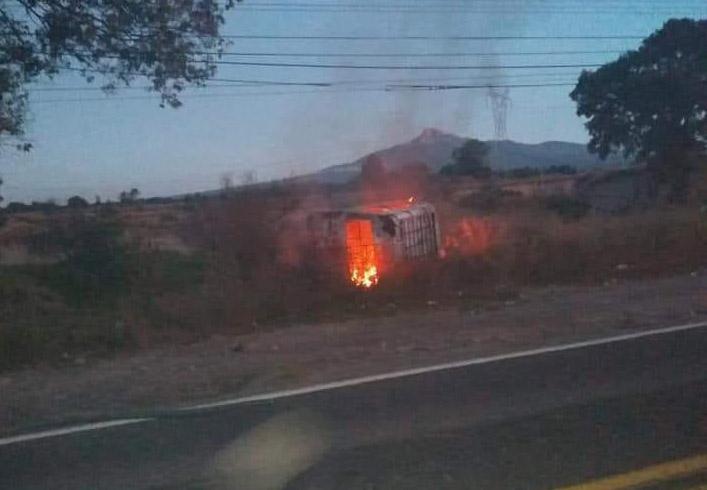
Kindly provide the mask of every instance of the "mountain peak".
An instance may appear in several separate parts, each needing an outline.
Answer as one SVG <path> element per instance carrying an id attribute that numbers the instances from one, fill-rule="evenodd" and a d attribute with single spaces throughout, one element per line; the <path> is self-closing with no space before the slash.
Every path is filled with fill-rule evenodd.
<path id="1" fill-rule="evenodd" d="M 427 142 L 432 141 L 447 134 L 442 131 L 435 128 L 425 128 L 415 140 L 422 142 Z"/>
<path id="2" fill-rule="evenodd" d="M 363 163 L 372 155 L 376 155 L 384 161 L 388 170 L 396 170 L 413 163 L 424 163 L 432 173 L 436 173 L 445 165 L 451 161 L 454 150 L 464 144 L 466 138 L 434 128 L 425 128 L 420 134 L 410 141 L 394 145 L 367 155 L 353 162 L 322 170 L 319 174 L 320 182 L 339 183 L 348 182 L 358 177 Z M 588 153 L 586 146 L 578 143 L 549 142 L 537 144 L 528 144 L 505 140 L 492 142 L 489 157 L 489 164 L 493 169 L 502 170 L 526 167 L 541 168 L 553 165 L 571 165 L 581 169 L 597 167 L 608 164 L 620 165 L 624 162 L 619 158 L 604 163 L 594 155 Z"/>

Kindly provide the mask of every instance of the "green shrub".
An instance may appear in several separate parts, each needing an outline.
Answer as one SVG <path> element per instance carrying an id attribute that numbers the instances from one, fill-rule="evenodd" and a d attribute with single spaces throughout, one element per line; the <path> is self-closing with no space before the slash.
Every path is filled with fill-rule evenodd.
<path id="1" fill-rule="evenodd" d="M 122 240 L 122 228 L 116 220 L 82 214 L 70 216 L 67 220 L 54 220 L 48 229 L 33 236 L 28 243 L 30 250 L 36 253 L 58 255 L 62 259 L 59 263 L 42 268 L 37 271 L 45 284 L 62 294 L 70 304 L 78 306 L 112 300 L 126 291 L 129 286 L 130 278 L 126 272 L 132 258 L 132 253 Z"/>

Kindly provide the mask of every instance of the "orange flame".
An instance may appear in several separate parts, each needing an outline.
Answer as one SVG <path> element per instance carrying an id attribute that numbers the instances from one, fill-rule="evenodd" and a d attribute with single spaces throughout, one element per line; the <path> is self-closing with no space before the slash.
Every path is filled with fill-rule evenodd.
<path id="1" fill-rule="evenodd" d="M 488 220 L 476 218 L 462 218 L 452 226 L 450 230 L 445 234 L 443 242 L 443 255 L 479 256 L 487 252 L 492 246 L 497 239 L 496 235 L 497 231 Z"/>
<path id="2" fill-rule="evenodd" d="M 377 258 L 373 230 L 373 226 L 371 220 L 361 219 L 351 219 L 346 222 L 346 240 L 349 272 L 352 283 L 357 287 L 370 288 L 378 284 L 379 279 Z"/>
<path id="3" fill-rule="evenodd" d="M 361 287 L 370 288 L 378 283 L 377 266 L 370 266 L 364 270 L 360 274 L 359 269 L 354 269 L 351 275 L 351 279 L 354 285 Z"/>

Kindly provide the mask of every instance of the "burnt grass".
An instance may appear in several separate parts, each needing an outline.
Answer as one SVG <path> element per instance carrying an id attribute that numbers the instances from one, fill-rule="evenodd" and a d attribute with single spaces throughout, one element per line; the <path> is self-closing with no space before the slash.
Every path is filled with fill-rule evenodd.
<path id="1" fill-rule="evenodd" d="M 471 253 L 454 252 L 441 259 L 416 261 L 388 268 L 377 287 L 364 291 L 349 284 L 344 271 L 317 262 L 317 257 L 302 253 L 300 263 L 284 265 L 280 259 L 285 215 L 303 199 L 288 193 L 264 196 L 256 193 L 183 203 L 116 207 L 109 213 L 90 211 L 60 211 L 34 219 L 39 225 L 14 238 L 38 254 L 52 255 L 56 260 L 44 264 L 0 265 L 0 372 L 38 364 L 60 365 L 82 363 L 98 358 L 172 342 L 194 342 L 218 332 L 247 333 L 305 323 L 342 320 L 364 316 L 374 317 L 439 306 L 479 309 L 517 300 L 523 288 L 567 284 L 602 284 L 608 281 L 651 278 L 691 272 L 707 266 L 707 220 L 696 207 L 665 208 L 614 216 L 557 213 L 538 199 L 485 211 L 485 218 L 497 225 L 488 245 Z M 135 238 L 137 228 L 153 216 L 161 231 L 167 230 L 189 246 L 189 252 L 162 250 Z M 444 202 L 438 194 L 427 196 L 438 208 L 443 235 L 449 232 L 449 224 L 466 217 L 479 217 L 479 211 Z M 11 216 L 7 228 L 22 216 Z"/>

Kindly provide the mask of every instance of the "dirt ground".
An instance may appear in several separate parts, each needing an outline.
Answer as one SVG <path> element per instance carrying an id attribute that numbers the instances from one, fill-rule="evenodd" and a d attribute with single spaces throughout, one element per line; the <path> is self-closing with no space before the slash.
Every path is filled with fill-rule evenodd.
<path id="1" fill-rule="evenodd" d="M 299 325 L 243 336 L 218 335 L 197 344 L 167 347 L 99 361 L 76 360 L 75 365 L 62 368 L 42 367 L 0 375 L 0 433 L 10 433 L 50 424 L 75 422 L 106 417 L 122 417 L 147 411 L 350 378 L 389 371 L 501 353 L 670 325 L 707 320 L 707 270 L 691 274 L 665 279 L 635 282 L 612 282 L 596 287 L 555 287 L 523 291 L 517 300 L 490 305 L 482 309 L 442 308 L 432 302 L 416 312 L 398 312 L 389 316 L 334 323 Z"/>

